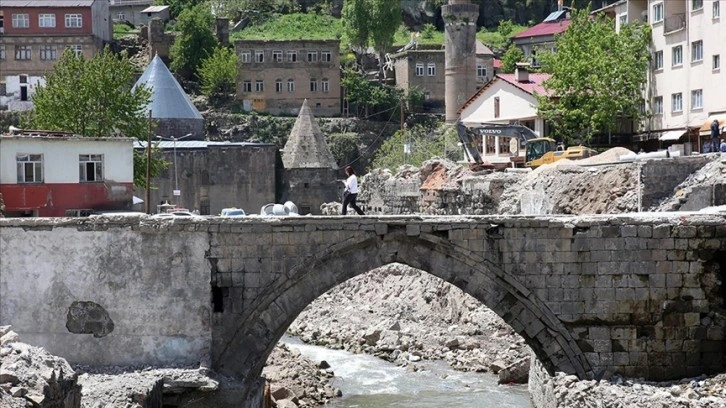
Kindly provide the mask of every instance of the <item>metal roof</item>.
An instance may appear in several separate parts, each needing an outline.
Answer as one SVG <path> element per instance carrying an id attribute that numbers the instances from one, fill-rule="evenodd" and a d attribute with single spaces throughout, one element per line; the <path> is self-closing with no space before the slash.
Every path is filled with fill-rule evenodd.
<path id="1" fill-rule="evenodd" d="M 220 147 L 256 146 L 272 146 L 275 144 L 267 143 L 234 142 L 204 141 L 193 141 L 181 140 L 176 142 L 176 149 L 193 149 L 208 148 L 209 146 Z M 174 149 L 174 142 L 166 140 L 152 140 L 152 145 L 162 149 Z M 134 141 L 134 149 L 145 149 L 147 145 L 147 141 Z"/>
<path id="2" fill-rule="evenodd" d="M 0 5 L 4 8 L 12 8 L 35 7 L 90 7 L 97 0 L 1 0 Z"/>
<path id="3" fill-rule="evenodd" d="M 141 13 L 158 13 L 163 11 L 169 8 L 169 6 L 168 5 L 164 5 L 162 6 L 150 6 L 141 11 Z"/>
<path id="4" fill-rule="evenodd" d="M 144 84 L 151 88 L 151 100 L 146 110 L 151 110 L 151 117 L 158 119 L 196 119 L 203 120 L 202 115 L 193 104 L 188 96 L 170 72 L 160 57 L 156 55 L 134 86 Z"/>

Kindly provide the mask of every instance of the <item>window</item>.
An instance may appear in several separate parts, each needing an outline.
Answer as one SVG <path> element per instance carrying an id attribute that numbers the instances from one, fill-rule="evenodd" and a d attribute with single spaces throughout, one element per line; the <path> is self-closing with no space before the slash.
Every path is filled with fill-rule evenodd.
<path id="1" fill-rule="evenodd" d="M 293 79 L 288 79 L 287 88 L 287 89 L 289 93 L 293 93 L 295 90 L 295 84 Z"/>
<path id="2" fill-rule="evenodd" d="M 243 92 L 247 93 L 251 93 L 252 91 L 252 85 L 251 80 L 244 80 L 243 83 Z"/>
<path id="3" fill-rule="evenodd" d="M 310 79 L 310 91 L 313 92 L 317 92 L 318 88 L 318 84 L 316 79 Z"/>
<path id="4" fill-rule="evenodd" d="M 691 91 L 691 109 L 693 110 L 698 109 L 702 109 L 703 107 L 703 93 L 702 89 L 699 89 Z"/>
<path id="5" fill-rule="evenodd" d="M 17 183 L 43 183 L 43 178 L 42 168 L 43 162 L 43 154 L 16 154 L 17 174 Z"/>
<path id="6" fill-rule="evenodd" d="M 56 27 L 56 21 L 55 14 L 39 14 L 39 27 L 44 28 L 52 28 Z"/>
<path id="7" fill-rule="evenodd" d="M 716 19 L 720 18 L 720 2 L 718 1 L 713 1 L 712 12 L 712 16 L 715 20 Z"/>
<path id="8" fill-rule="evenodd" d="M 657 23 L 663 21 L 664 13 L 663 7 L 663 3 L 653 4 L 653 23 Z"/>
<path id="9" fill-rule="evenodd" d="M 712 62 L 712 69 L 715 70 L 719 70 L 720 68 L 720 56 L 718 53 L 717 55 L 713 55 Z M 2 50 L 0 50 L 0 54 L 2 53 Z M 0 55 L 0 59 L 2 59 L 1 55 Z"/>
<path id="10" fill-rule="evenodd" d="M 691 43 L 691 48 L 692 52 L 691 61 L 694 62 L 699 62 L 703 60 L 703 42 L 704 41 L 700 40 Z"/>
<path id="11" fill-rule="evenodd" d="M 673 94 L 672 95 L 672 112 L 681 112 L 683 108 L 682 103 L 682 93 L 675 93 Z"/>
<path id="12" fill-rule="evenodd" d="M 15 54 L 16 52 L 15 59 L 18 60 L 30 60 L 31 58 L 31 50 L 32 52 L 31 46 L 23 45 L 21 46 L 16 46 Z"/>
<path id="13" fill-rule="evenodd" d="M 263 63 L 264 61 L 264 51 L 255 51 L 255 62 L 258 63 Z"/>
<path id="14" fill-rule="evenodd" d="M 287 61 L 290 62 L 297 62 L 297 51 L 287 51 Z"/>
<path id="15" fill-rule="evenodd" d="M 90 182 L 103 181 L 103 155 L 98 154 L 96 155 L 79 155 L 79 182 Z"/>
<path id="16" fill-rule="evenodd" d="M 680 46 L 673 47 L 672 50 L 672 66 L 678 66 L 682 65 L 682 57 L 683 59 L 682 50 L 682 46 L 678 45 Z"/>
<path id="17" fill-rule="evenodd" d="M 427 67 L 427 72 L 428 76 L 435 76 L 436 74 L 436 68 L 435 63 L 429 63 Z"/>
<path id="18" fill-rule="evenodd" d="M 332 61 L 331 52 L 329 51 L 321 51 L 320 54 L 320 58 L 321 62 L 330 62 Z"/>
<path id="19" fill-rule="evenodd" d="M 619 17 L 619 25 L 622 26 L 626 24 L 627 24 L 627 14 L 621 14 Z"/>
<path id="20" fill-rule="evenodd" d="M 84 54 L 83 53 L 82 45 L 70 45 L 66 47 L 72 51 L 76 57 L 80 57 Z"/>
<path id="21" fill-rule="evenodd" d="M 5 46 L 0 46 L 0 61 L 6 59 L 6 55 Z"/>
<path id="22" fill-rule="evenodd" d="M 500 99 L 499 97 L 495 97 L 494 100 L 494 116 L 495 118 L 499 118 L 500 116 Z"/>
<path id="23" fill-rule="evenodd" d="M 481 65 L 477 65 L 477 77 L 479 78 L 483 78 L 487 76 L 487 71 L 485 66 Z"/>
<path id="24" fill-rule="evenodd" d="M 12 27 L 15 28 L 29 28 L 29 14 L 12 14 Z"/>
<path id="25" fill-rule="evenodd" d="M 281 93 L 283 89 L 283 84 L 281 79 L 277 79 L 275 83 L 275 89 L 276 93 Z"/>
<path id="26" fill-rule="evenodd" d="M 327 93 L 328 93 L 330 89 L 329 90 L 330 84 L 329 86 L 329 81 L 326 77 L 321 80 L 321 84 L 322 92 Z"/>
<path id="27" fill-rule="evenodd" d="M 654 53 L 653 62 L 653 68 L 654 70 L 658 70 L 663 69 L 663 51 L 657 51 Z"/>
<path id="28" fill-rule="evenodd" d="M 307 61 L 312 63 L 317 62 L 317 55 L 318 57 L 317 51 L 309 51 L 307 54 Z"/>
<path id="29" fill-rule="evenodd" d="M 264 92 L 264 82 L 261 80 L 257 80 L 255 83 L 255 91 L 258 93 L 260 93 Z"/>
<path id="30" fill-rule="evenodd" d="M 68 28 L 81 28 L 82 26 L 82 15 L 80 14 L 66 14 L 65 17 L 65 27 Z"/>
<path id="31" fill-rule="evenodd" d="M 692 11 L 699 10 L 703 9 L 703 0 L 692 0 Z"/>
<path id="32" fill-rule="evenodd" d="M 424 74 L 424 64 L 422 63 L 417 63 L 415 67 L 415 75 L 418 76 L 423 76 Z"/>
<path id="33" fill-rule="evenodd" d="M 273 60 L 274 62 L 278 62 L 278 63 L 283 61 L 283 54 L 281 50 L 275 50 L 272 52 Z"/>
<path id="34" fill-rule="evenodd" d="M 663 112 L 663 98 L 662 96 L 658 96 L 653 99 L 653 113 L 656 114 L 662 114 Z"/>
<path id="35" fill-rule="evenodd" d="M 41 45 L 40 48 L 40 59 L 43 60 L 56 60 L 57 58 L 57 47 L 52 45 Z"/>
<path id="36" fill-rule="evenodd" d="M 245 51 L 241 53 L 241 62 L 243 63 L 247 63 L 251 62 L 251 54 L 249 51 Z"/>
<path id="37" fill-rule="evenodd" d="M 122 21 L 126 20 L 125 15 L 123 12 L 119 12 L 117 15 L 117 20 L 121 20 Z"/>

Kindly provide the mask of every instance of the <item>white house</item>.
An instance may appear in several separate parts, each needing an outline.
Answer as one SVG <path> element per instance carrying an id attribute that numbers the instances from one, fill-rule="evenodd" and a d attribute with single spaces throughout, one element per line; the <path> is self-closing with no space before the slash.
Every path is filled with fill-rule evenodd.
<path id="1" fill-rule="evenodd" d="M 493 79 L 468 100 L 459 111 L 461 122 L 471 127 L 481 124 L 516 124 L 526 126 L 540 136 L 546 136 L 548 132 L 543 119 L 538 116 L 538 104 L 535 94 L 544 95 L 548 94 L 542 84 L 551 75 L 539 73 L 530 73 L 522 67 L 517 69 L 514 74 L 496 74 Z M 513 142 L 510 137 L 494 135 L 482 135 L 481 152 L 483 159 L 493 164 L 502 163 L 509 163 L 513 156 L 524 156 L 523 141 Z"/>
<path id="2" fill-rule="evenodd" d="M 16 131 L 8 135 L 0 135 L 0 189 L 6 208 L 4 213 L 8 216 L 54 216 L 77 215 L 82 211 L 101 210 L 122 210 L 131 208 L 133 196 L 133 138 L 103 138 L 83 137 L 60 132 Z"/>

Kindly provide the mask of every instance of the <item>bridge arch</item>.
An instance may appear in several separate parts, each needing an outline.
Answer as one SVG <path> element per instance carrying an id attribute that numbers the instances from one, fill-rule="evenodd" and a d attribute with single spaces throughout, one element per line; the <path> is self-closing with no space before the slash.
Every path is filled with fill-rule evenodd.
<path id="1" fill-rule="evenodd" d="M 518 333 L 531 348 L 548 371 L 562 371 L 585 378 L 591 375 L 591 368 L 572 335 L 565 326 L 546 305 L 515 279 L 503 272 L 494 259 L 487 259 L 480 254 L 452 244 L 449 240 L 430 233 L 422 233 L 412 236 L 408 235 L 405 229 L 393 229 L 384 234 L 353 237 L 330 247 L 322 253 L 310 254 L 306 260 L 285 273 L 288 279 L 259 296 L 245 313 L 246 317 L 235 322 L 234 329 L 227 333 L 224 344 L 214 350 L 213 367 L 224 373 L 235 376 L 250 384 L 259 378 L 267 358 L 279 340 L 298 315 L 312 302 L 332 288 L 352 278 L 391 263 L 400 263 L 422 270 L 458 287 L 491 309 Z M 491 258 L 498 259 L 498 254 L 491 252 Z"/>

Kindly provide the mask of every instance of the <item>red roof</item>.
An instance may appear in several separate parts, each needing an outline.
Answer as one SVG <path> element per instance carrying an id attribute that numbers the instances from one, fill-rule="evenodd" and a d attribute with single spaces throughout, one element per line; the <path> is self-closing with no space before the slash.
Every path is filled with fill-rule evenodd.
<path id="1" fill-rule="evenodd" d="M 532 94 L 536 93 L 540 95 L 547 95 L 550 93 L 543 87 L 543 82 L 551 77 L 551 74 L 543 73 L 528 73 L 529 80 L 525 82 L 518 82 L 516 79 L 515 74 L 498 74 L 495 76 L 501 79 L 528 93 Z"/>
<path id="2" fill-rule="evenodd" d="M 513 39 L 528 38 L 542 36 L 548 36 L 561 33 L 566 31 L 571 22 L 570 18 L 554 22 L 543 22 L 536 25 L 524 31 L 523 31 L 512 37 Z"/>
<path id="3" fill-rule="evenodd" d="M 551 74 L 541 73 L 529 73 L 529 80 L 525 82 L 520 82 L 516 81 L 515 74 L 496 74 L 492 80 L 480 89 L 462 105 L 458 111 L 459 115 L 463 110 L 474 102 L 481 95 L 498 80 L 502 80 L 530 94 L 534 94 L 534 92 L 540 95 L 549 95 L 553 92 L 545 90 L 543 83 L 546 80 L 551 77 Z"/>

